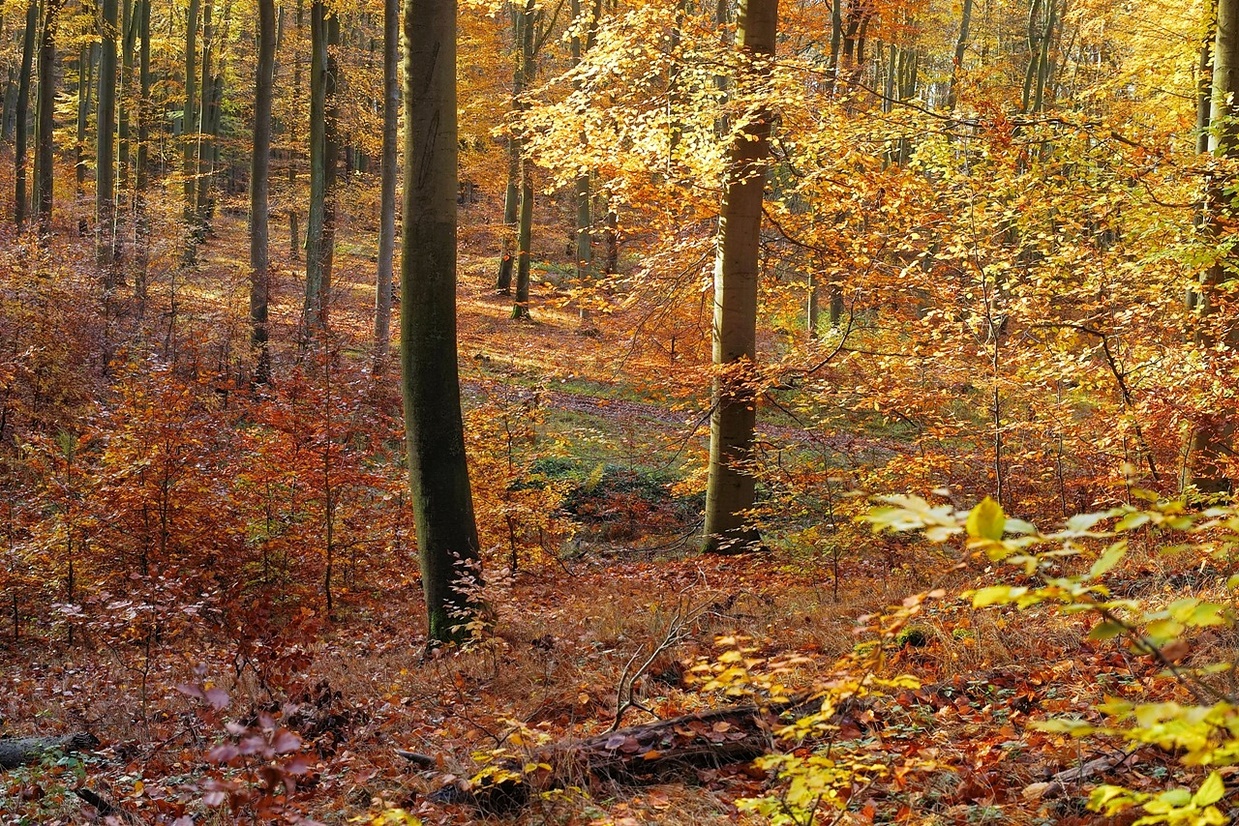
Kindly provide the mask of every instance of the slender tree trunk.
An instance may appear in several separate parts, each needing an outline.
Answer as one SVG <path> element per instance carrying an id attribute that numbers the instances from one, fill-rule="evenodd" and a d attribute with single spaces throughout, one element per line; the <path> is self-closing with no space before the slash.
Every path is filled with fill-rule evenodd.
<path id="1" fill-rule="evenodd" d="M 519 167 L 519 198 L 515 297 L 511 315 L 513 319 L 529 318 L 529 302 L 531 271 L 532 222 L 534 197 L 533 184 L 533 166 L 521 145 Z M 526 0 L 520 28 L 520 87 L 523 91 L 532 82 L 534 73 L 536 14 L 536 0 Z M 523 112 L 527 107 L 522 99 L 516 99 L 517 112 Z"/>
<path id="2" fill-rule="evenodd" d="M 29 199 L 27 188 L 27 150 L 29 139 L 29 99 L 33 70 L 33 60 L 35 48 L 35 37 L 38 26 L 38 0 L 30 0 L 27 9 L 23 45 L 21 68 L 16 106 L 15 147 L 15 180 L 14 221 L 20 229 L 26 221 Z"/>
<path id="3" fill-rule="evenodd" d="M 258 48 L 255 87 L 253 146 L 250 183 L 251 187 L 250 258 L 251 271 L 250 296 L 251 345 L 255 362 L 253 380 L 255 384 L 267 384 L 270 380 L 268 316 L 270 269 L 269 264 L 269 180 L 272 133 L 272 95 L 274 79 L 276 31 L 275 0 L 258 0 Z"/>
<path id="4" fill-rule="evenodd" d="M 150 182 L 149 151 L 151 122 L 153 118 L 151 94 L 151 0 L 139 0 L 138 25 L 140 42 L 139 61 L 138 136 L 135 169 L 136 182 L 134 206 L 135 276 L 135 298 L 138 304 L 139 317 L 144 315 L 147 296 L 147 285 L 150 233 L 146 205 L 146 198 Z"/>
<path id="5" fill-rule="evenodd" d="M 518 139 L 514 136 L 509 136 L 507 140 L 508 172 L 504 203 L 502 246 L 496 283 L 497 292 L 502 295 L 510 295 L 512 286 L 516 240 L 518 231 L 520 158 L 520 147 Z"/>
<path id="6" fill-rule="evenodd" d="M 973 0 L 963 0 L 960 30 L 956 41 L 947 104 L 948 111 L 954 111 L 958 104 L 959 98 L 959 84 L 967 48 L 973 4 Z"/>
<path id="7" fill-rule="evenodd" d="M 405 0 L 403 11 L 405 141 L 402 251 L 401 352 L 402 384 L 409 470 L 430 643 L 468 638 L 476 601 L 461 580 L 480 584 L 479 547 L 466 463 L 459 389 L 456 332 L 456 249 L 457 129 L 455 22 L 455 0 Z"/>
<path id="8" fill-rule="evenodd" d="M 311 7 L 312 48 L 310 134 L 311 187 L 307 233 L 305 323 L 307 332 L 323 332 L 327 329 L 334 245 L 335 197 L 335 171 L 338 147 L 335 125 L 335 89 L 336 67 L 331 46 L 339 43 L 339 20 L 335 13 L 329 11 L 325 2 L 316 0 Z"/>
<path id="9" fill-rule="evenodd" d="M 837 85 L 840 72 L 840 62 L 843 34 L 843 25 L 841 0 L 832 0 L 831 15 L 831 56 L 829 65 L 830 83 L 830 90 L 832 95 L 837 94 Z"/>
<path id="10" fill-rule="evenodd" d="M 289 222 L 290 256 L 292 260 L 297 260 L 300 255 L 301 243 L 298 213 L 296 206 L 296 186 L 297 168 L 295 150 L 290 150 L 288 169 L 288 187 L 290 203 L 289 212 Z M 300 46 L 304 22 L 304 0 L 296 0 L 295 14 L 296 44 L 293 48 L 294 59 L 293 68 L 293 103 L 294 111 L 299 111 L 303 72 Z M 289 144 L 296 147 L 298 137 L 296 128 L 289 128 Z M 290 123 L 295 124 L 298 119 L 294 116 Z"/>
<path id="11" fill-rule="evenodd" d="M 213 0 L 204 0 L 202 26 L 202 44 L 199 75 L 199 100 L 194 149 L 195 191 L 192 199 L 194 206 L 191 222 L 193 242 L 195 250 L 205 242 L 208 233 L 209 207 L 208 201 L 211 176 L 211 154 L 214 143 L 212 132 L 217 105 L 216 77 L 214 72 L 215 54 L 215 10 Z"/>
<path id="12" fill-rule="evenodd" d="M 582 285 L 592 276 L 592 216 L 591 212 L 592 198 L 590 173 L 586 171 L 576 177 L 574 188 L 576 220 L 575 233 L 575 259 L 576 277 Z M 596 23 L 596 18 L 585 21 L 587 34 L 584 43 L 579 33 L 583 15 L 580 0 L 572 0 L 572 13 L 578 27 L 578 33 L 571 38 L 571 51 L 573 67 L 579 66 L 584 52 L 591 44 L 593 30 Z M 580 312 L 582 320 L 587 314 L 583 303 Z M 586 137 L 583 132 L 579 138 L 583 147 L 586 141 Z"/>
<path id="13" fill-rule="evenodd" d="M 115 199 L 116 191 L 116 164 L 115 153 L 118 13 L 117 0 L 101 0 L 101 51 L 99 67 L 98 92 L 95 219 L 96 223 L 96 265 L 100 273 L 106 293 L 118 286 L 115 253 L 116 221 Z"/>
<path id="14" fill-rule="evenodd" d="M 756 321 L 761 219 L 771 125 L 770 111 L 761 104 L 732 140 L 720 215 L 715 275 L 713 335 L 713 360 L 716 372 L 712 395 L 711 433 L 703 548 L 708 552 L 739 552 L 760 540 L 755 530 L 746 526 L 746 512 L 754 505 L 755 483 L 749 467 L 755 427 Z M 745 60 L 741 82 L 754 83 L 769 75 L 777 31 L 778 0 L 741 0 L 738 47 Z"/>
<path id="15" fill-rule="evenodd" d="M 197 36 L 199 24 L 200 0 L 189 0 L 186 16 L 185 84 L 185 104 L 182 119 L 182 151 L 184 248 L 183 253 L 183 263 L 187 266 L 195 266 L 197 259 L 197 242 L 195 228 L 196 214 L 196 153 L 198 116 L 197 111 Z"/>
<path id="16" fill-rule="evenodd" d="M 400 0 L 384 0 L 384 87 L 383 138 L 380 168 L 381 186 L 381 198 L 377 277 L 376 284 L 374 374 L 378 376 L 384 374 L 390 348 L 396 205 L 398 120 L 400 103 L 399 68 Z"/>
<path id="17" fill-rule="evenodd" d="M 82 47 L 80 54 L 75 154 L 75 191 L 80 203 L 85 200 L 85 184 L 88 161 L 88 124 L 93 100 L 94 74 L 94 67 L 98 57 L 98 44 L 91 43 Z M 89 230 L 89 219 L 83 215 L 78 222 L 79 236 L 86 237 Z"/>
<path id="18" fill-rule="evenodd" d="M 35 167 L 35 211 L 37 216 L 40 236 L 45 239 L 50 237 L 54 189 L 54 123 L 56 50 L 55 46 L 59 22 L 59 13 L 64 0 L 45 0 L 42 28 L 38 58 L 39 74 L 37 113 L 37 133 Z"/>
<path id="19" fill-rule="evenodd" d="M 1210 126 L 1208 148 L 1217 158 L 1228 159 L 1239 157 L 1239 22 L 1239 0 L 1218 0 L 1211 86 Z M 1235 425 L 1231 416 L 1218 411 L 1210 414 L 1195 430 L 1190 448 L 1189 481 L 1202 493 L 1216 493 L 1232 490 L 1232 484 L 1225 467 L 1226 457 L 1232 455 Z M 1239 344 L 1239 332 L 1233 324 L 1222 330 L 1210 329 L 1217 319 L 1219 289 L 1230 278 L 1222 261 L 1218 261 L 1202 277 L 1200 301 L 1201 322 L 1196 339 L 1202 348 L 1211 351 L 1220 341 L 1232 350 Z M 1227 181 L 1211 176 L 1206 182 L 1206 214 L 1204 231 L 1207 238 L 1216 244 L 1224 230 L 1221 224 L 1223 213 L 1229 213 L 1232 199 L 1226 193 Z"/>

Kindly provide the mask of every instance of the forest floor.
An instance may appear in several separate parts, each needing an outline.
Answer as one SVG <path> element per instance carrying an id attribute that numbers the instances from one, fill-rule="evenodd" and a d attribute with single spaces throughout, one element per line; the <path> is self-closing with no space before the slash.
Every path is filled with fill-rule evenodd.
<path id="1" fill-rule="evenodd" d="M 834 720 L 840 764 L 878 766 L 838 792 L 846 812 L 820 814 L 819 823 L 1120 823 L 1086 812 L 1081 800 L 1100 777 L 1139 788 L 1161 788 L 1176 769 L 1169 757 L 1148 748 L 1050 794 L 1042 785 L 1062 771 L 1114 753 L 1115 745 L 1078 741 L 1030 725 L 1057 715 L 1096 721 L 1104 697 L 1172 696 L 1154 663 L 1112 644 L 1088 641 L 1086 620 L 1041 611 L 975 610 L 958 593 L 999 576 L 959 550 L 844 529 L 833 553 L 772 542 L 767 552 L 717 558 L 695 554 L 695 513 L 681 508 L 651 530 L 638 523 L 620 531 L 587 519 L 569 544 L 522 560 L 519 569 L 490 577 L 484 595 L 496 621 L 475 647 L 423 659 L 419 584 L 411 570 L 397 592 L 364 593 L 332 622 L 305 618 L 315 637 L 278 664 L 164 643 L 158 650 L 17 643 L 0 649 L 0 717 L 7 735 L 90 729 L 104 742 L 97 752 L 0 776 L 0 823 L 82 823 L 93 815 L 69 790 L 84 785 L 112 801 L 134 823 L 151 823 L 178 805 L 201 806 L 204 754 L 224 735 L 224 719 L 176 688 L 201 679 L 228 692 L 230 725 L 253 728 L 285 701 L 301 706 L 283 718 L 307 745 L 308 764 L 289 806 L 323 823 L 343 824 L 398 805 L 428 823 L 469 823 L 480 817 L 469 805 L 436 803 L 431 793 L 453 778 L 472 776 L 486 760 L 533 754 L 538 745 L 605 732 L 630 693 L 646 709 L 628 708 L 623 725 L 686 714 L 736 701 L 701 677 L 740 649 L 751 687 L 772 675 L 795 691 L 826 685 L 862 660 L 879 676 L 913 675 L 922 686 L 876 693 Z M 461 352 L 466 403 L 492 395 L 537 400 L 541 438 L 589 442 L 569 457 L 584 468 L 607 463 L 683 475 L 694 459 L 666 459 L 677 443 L 699 456 L 702 438 L 700 404 L 673 405 L 657 390 L 657 367 L 624 363 L 631 343 L 607 324 L 584 325 L 550 281 L 535 284 L 533 323 L 509 321 L 510 302 L 490 287 L 491 258 L 464 258 L 460 291 Z M 779 793 L 768 772 L 744 765 L 690 771 L 656 786 L 589 782 L 539 796 L 515 821 L 530 824 L 708 824 L 765 822 L 734 807 L 735 800 Z M 218 295 L 215 311 L 200 303 L 193 312 L 242 318 L 244 225 L 222 222 L 198 277 L 182 289 Z M 344 250 L 336 259 L 337 327 L 366 342 L 370 258 Z M 1149 550 L 1134 555 L 1124 585 L 1134 594 L 1181 593 L 1208 587 L 1212 579 Z M 279 262 L 273 339 L 291 340 L 300 306 L 298 261 Z M 904 450 L 897 438 L 858 432 L 829 443 L 832 450 L 856 455 Z M 306 674 L 304 693 L 284 698 L 266 691 L 265 671 L 279 666 Z M 261 822 L 257 803 L 240 814 L 199 815 L 198 823 Z M 260 793 L 266 782 L 257 762 L 227 781 Z M 765 426 L 811 441 L 815 433 L 774 415 Z M 396 754 L 398 748 L 429 755 L 435 767 L 421 772 Z M 649 657 L 652 662 L 630 684 L 622 678 Z M 193 675 L 198 661 L 213 663 L 206 674 Z"/>

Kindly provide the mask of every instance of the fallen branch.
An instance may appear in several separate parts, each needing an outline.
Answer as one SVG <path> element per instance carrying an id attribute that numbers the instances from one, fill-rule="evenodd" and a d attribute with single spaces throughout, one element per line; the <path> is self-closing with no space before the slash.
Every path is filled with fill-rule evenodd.
<path id="1" fill-rule="evenodd" d="M 0 769 L 10 769 L 37 762 L 50 752 L 59 751 L 68 753 L 93 749 L 99 745 L 99 741 L 93 734 L 78 732 L 71 735 L 11 738 L 0 738 Z"/>
<path id="2" fill-rule="evenodd" d="M 779 725 L 779 714 L 788 708 L 773 709 L 749 705 L 712 710 L 625 728 L 590 737 L 558 743 L 496 767 L 501 770 L 473 784 L 458 780 L 435 792 L 431 799 L 442 803 L 468 802 L 487 815 L 510 814 L 524 806 L 534 792 L 566 786 L 580 786 L 600 781 L 653 782 L 690 771 L 748 762 L 773 750 L 772 730 Z M 528 763 L 544 767 L 531 773 L 522 770 Z"/>

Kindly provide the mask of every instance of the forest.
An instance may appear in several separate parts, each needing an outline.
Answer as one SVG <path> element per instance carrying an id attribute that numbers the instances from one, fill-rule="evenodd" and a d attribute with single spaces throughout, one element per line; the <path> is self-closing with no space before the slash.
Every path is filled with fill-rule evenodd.
<path id="1" fill-rule="evenodd" d="M 0 28 L 0 825 L 21 824 L 712 824 L 1016 824 L 1223 824 L 1239 820 L 1239 453 L 1239 253 L 1239 0 L 360 0 L 3 0 Z"/>

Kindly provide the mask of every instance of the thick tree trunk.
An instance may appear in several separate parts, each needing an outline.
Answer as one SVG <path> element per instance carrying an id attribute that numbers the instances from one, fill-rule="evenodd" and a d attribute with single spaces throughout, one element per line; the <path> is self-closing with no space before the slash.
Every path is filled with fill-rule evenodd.
<path id="1" fill-rule="evenodd" d="M 390 349 L 395 233 L 398 123 L 400 100 L 398 71 L 399 73 L 400 0 L 384 0 L 384 110 L 382 150 L 380 166 L 381 188 L 380 222 L 377 275 L 376 280 L 374 373 L 377 377 L 385 372 Z"/>
<path id="2" fill-rule="evenodd" d="M 708 552 L 739 552 L 760 540 L 756 532 L 746 526 L 746 511 L 754 505 L 755 481 L 746 465 L 750 461 L 755 427 L 755 356 L 757 296 L 761 218 L 771 124 L 769 112 L 763 107 L 753 113 L 744 129 L 732 138 L 729 166 L 725 176 L 715 271 L 713 338 L 713 361 L 716 373 L 713 383 L 710 452 L 704 531 L 704 549 Z M 774 54 L 779 0 L 743 0 L 740 9 L 738 45 L 750 76 L 740 82 L 755 82 L 769 75 L 769 63 Z"/>
<path id="3" fill-rule="evenodd" d="M 24 225 L 28 212 L 29 196 L 27 192 L 27 151 L 29 140 L 29 97 L 33 71 L 36 32 L 38 24 L 37 0 L 30 0 L 27 9 L 23 45 L 21 68 L 16 106 L 15 147 L 15 180 L 14 221 L 19 228 Z"/>
<path id="4" fill-rule="evenodd" d="M 410 480 L 430 642 L 468 638 L 474 614 L 474 598 L 460 580 L 480 583 L 479 546 L 465 455 L 458 372 L 456 326 L 456 222 L 457 195 L 456 0 L 405 0 L 403 9 L 404 75 L 403 79 L 405 124 L 400 345 L 403 397 Z"/>
<path id="5" fill-rule="evenodd" d="M 1218 0 L 1211 84 L 1210 126 L 1208 148 L 1218 158 L 1231 159 L 1239 156 L 1239 36 L 1239 0 Z M 1215 413 L 1199 424 L 1193 435 L 1190 450 L 1189 482 L 1203 493 L 1217 493 L 1230 490 L 1233 486 L 1225 468 L 1225 459 L 1232 454 L 1235 425 L 1231 416 Z M 1233 325 L 1223 330 L 1211 329 L 1217 318 L 1219 288 L 1231 278 L 1221 260 L 1203 275 L 1200 294 L 1201 325 L 1196 340 L 1210 351 L 1221 339 L 1230 349 L 1239 344 L 1239 332 Z M 1223 214 L 1230 212 L 1232 203 L 1225 193 L 1230 183 L 1213 175 L 1206 182 L 1205 236 L 1215 242 L 1221 238 Z"/>
<path id="6" fill-rule="evenodd" d="M 269 261 L 269 190 L 270 150 L 272 138 L 272 89 L 274 81 L 276 30 L 275 0 L 258 0 L 259 23 L 257 64 L 255 80 L 255 99 L 252 161 L 251 165 L 250 278 L 250 301 L 251 347 L 255 361 L 253 380 L 256 385 L 270 382 L 268 315 L 270 272 Z"/>
<path id="7" fill-rule="evenodd" d="M 92 43 L 83 46 L 80 53 L 79 64 L 78 102 L 75 151 L 75 191 L 79 201 L 84 201 L 88 153 L 88 126 L 93 98 L 93 86 L 94 68 L 98 55 L 98 44 Z M 84 216 L 79 219 L 79 236 L 85 237 L 89 229 L 89 220 Z"/>

